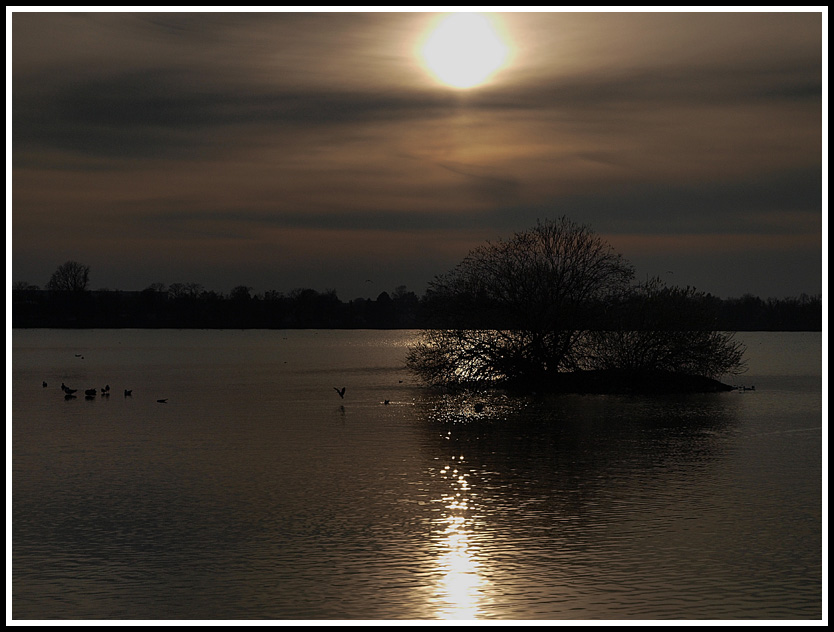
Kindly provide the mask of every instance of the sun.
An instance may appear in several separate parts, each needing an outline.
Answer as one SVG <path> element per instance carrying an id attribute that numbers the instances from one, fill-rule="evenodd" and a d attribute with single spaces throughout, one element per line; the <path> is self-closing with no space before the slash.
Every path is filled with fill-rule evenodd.
<path id="1" fill-rule="evenodd" d="M 447 85 L 461 89 L 471 88 L 483 84 L 506 63 L 509 56 L 509 47 L 498 32 L 489 16 L 479 13 L 454 13 L 444 17 L 428 36 L 421 47 L 419 53 L 426 67 L 438 80 Z"/>

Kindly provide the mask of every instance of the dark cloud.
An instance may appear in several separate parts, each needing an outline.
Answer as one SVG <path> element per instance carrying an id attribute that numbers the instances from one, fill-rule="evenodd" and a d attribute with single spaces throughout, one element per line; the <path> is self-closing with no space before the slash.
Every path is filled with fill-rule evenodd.
<path id="1" fill-rule="evenodd" d="M 155 157 L 186 154 L 189 149 L 202 151 L 213 143 L 212 132 L 221 134 L 220 140 L 227 145 L 229 139 L 221 135 L 226 130 L 243 131 L 239 142 L 246 144 L 245 129 L 275 134 L 307 127 L 325 128 L 363 123 L 378 123 L 442 117 L 453 111 L 454 103 L 449 94 L 401 94 L 310 90 L 306 91 L 266 90 L 257 86 L 246 90 L 238 86 L 220 87 L 210 85 L 199 73 L 164 68 L 94 79 L 56 88 L 52 93 L 29 96 L 23 89 L 15 94 L 13 104 L 16 114 L 14 119 L 15 149 L 26 153 L 34 147 L 50 147 L 101 156 Z"/>
<path id="2" fill-rule="evenodd" d="M 598 191 L 594 196 L 563 196 L 546 204 L 498 206 L 488 210 L 479 208 L 426 211 L 405 208 L 373 210 L 337 205 L 312 212 L 306 209 L 196 208 L 189 199 L 146 200 L 126 215 L 134 231 L 146 226 L 159 227 L 168 234 L 182 233 L 194 236 L 221 236 L 232 239 L 247 239 L 262 228 L 354 231 L 363 232 L 409 232 L 447 230 L 458 231 L 477 225 L 492 226 L 496 236 L 532 226 L 537 220 L 567 215 L 609 234 L 638 232 L 647 235 L 690 234 L 740 234 L 783 235 L 817 233 L 821 230 L 822 176 L 816 171 L 804 170 L 765 175 L 747 180 L 702 185 L 644 184 Z M 513 182 L 498 182 L 496 186 L 514 188 Z M 492 187 L 489 177 L 473 176 L 477 180 L 485 180 Z M 152 210 L 161 206 L 168 210 Z"/>
<path id="3" fill-rule="evenodd" d="M 115 271 L 135 277 L 148 251 L 195 271 L 193 279 L 211 286 L 197 271 L 229 279 L 222 269 L 255 270 L 267 287 L 274 256 L 287 271 L 345 278 L 335 251 L 360 275 L 375 257 L 393 274 L 435 274 L 484 238 L 494 239 L 531 226 L 537 219 L 562 215 L 590 224 L 599 232 L 654 244 L 688 244 L 686 267 L 696 270 L 699 248 L 708 256 L 709 234 L 738 236 L 740 267 L 770 255 L 797 273 L 798 291 L 807 291 L 808 245 L 822 235 L 822 145 L 823 61 L 818 14 L 507 14 L 506 22 L 518 45 L 517 59 L 491 84 L 463 93 L 440 87 L 421 69 L 413 53 L 418 36 L 434 17 L 428 13 L 303 13 L 15 13 L 13 20 L 12 99 L 14 257 L 24 271 L 37 259 L 58 251 L 78 260 L 109 261 L 114 275 L 105 284 L 124 287 Z M 780 238 L 797 251 L 772 255 Z M 723 272 L 705 263 L 701 268 L 724 281 Z M 750 287 L 756 271 L 737 275 Z M 659 254 L 646 264 L 670 266 Z"/>
<path id="4" fill-rule="evenodd" d="M 734 233 L 739 234 L 784 234 L 816 232 L 821 230 L 821 216 L 823 181 L 821 171 L 809 169 L 756 175 L 745 179 L 689 184 L 656 182 L 613 185 L 597 191 L 592 195 L 564 195 L 540 205 L 499 209 L 495 211 L 494 224 L 508 226 L 529 224 L 537 219 L 563 214 L 591 224 L 596 228 L 607 233 L 680 234 Z"/>
<path id="5" fill-rule="evenodd" d="M 207 236 L 234 239 L 247 239 L 264 228 L 279 229 L 295 229 L 355 232 L 411 232 L 466 229 L 484 216 L 476 211 L 447 213 L 400 210 L 380 211 L 369 211 L 355 210 L 347 214 L 341 209 L 312 213 L 304 211 L 278 211 L 273 213 L 243 209 L 229 210 L 184 210 L 148 211 L 127 221 L 138 229 L 147 224 L 161 228 L 168 234 L 182 233 L 192 236 Z"/>
<path id="6" fill-rule="evenodd" d="M 763 66 L 729 61 L 726 66 L 718 68 L 696 66 L 672 68 L 650 66 L 592 73 L 581 76 L 554 77 L 546 83 L 512 86 L 510 90 L 498 88 L 486 89 L 467 99 L 467 106 L 495 110 L 560 109 L 626 107 L 656 109 L 679 106 L 693 107 L 734 105 L 783 100 L 818 103 L 822 93 L 822 69 L 821 60 Z"/>
<path id="7" fill-rule="evenodd" d="M 439 166 L 453 173 L 464 176 L 477 196 L 497 204 L 516 198 L 519 193 L 521 186 L 519 179 L 496 173 L 494 169 L 485 168 L 479 165 L 453 162 L 440 162 Z"/>

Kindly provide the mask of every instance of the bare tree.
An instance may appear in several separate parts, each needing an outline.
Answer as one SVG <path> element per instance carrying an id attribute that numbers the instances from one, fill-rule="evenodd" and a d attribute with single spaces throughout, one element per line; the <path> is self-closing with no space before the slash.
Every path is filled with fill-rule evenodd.
<path id="1" fill-rule="evenodd" d="M 167 288 L 164 283 L 156 282 L 157 283 L 152 283 L 142 291 L 152 293 L 160 293 L 167 292 Z"/>
<path id="2" fill-rule="evenodd" d="M 742 372 L 744 347 L 733 340 L 732 334 L 714 331 L 714 314 L 705 296 L 691 288 L 667 288 L 656 279 L 634 287 L 632 267 L 592 230 L 565 218 L 538 223 L 534 229 L 473 250 L 451 273 L 437 277 L 430 285 L 425 304 L 436 328 L 425 331 L 418 343 L 409 350 L 405 363 L 429 384 L 446 387 L 515 386 L 543 388 L 566 382 L 566 373 L 574 377 L 600 371 L 627 373 L 630 378 L 661 373 L 712 379 L 724 374 Z"/>
<path id="3" fill-rule="evenodd" d="M 13 284 L 13 291 L 17 292 L 20 291 L 31 291 L 40 290 L 39 286 L 31 284 L 26 281 L 14 281 Z"/>
<path id="4" fill-rule="evenodd" d="M 203 285 L 193 282 L 184 283 L 178 282 L 170 284 L 167 291 L 168 293 L 168 297 L 172 299 L 197 299 L 204 290 Z"/>
<path id="5" fill-rule="evenodd" d="M 83 291 L 87 289 L 89 282 L 89 275 L 90 267 L 81 264 L 75 261 L 69 261 L 59 266 L 52 275 L 47 285 L 47 290 L 58 291 Z"/>
<path id="6" fill-rule="evenodd" d="M 531 230 L 517 233 L 507 240 L 490 243 L 475 249 L 450 273 L 438 277 L 428 286 L 427 307 L 443 327 L 427 331 L 420 342 L 409 350 L 407 365 L 429 383 L 443 386 L 544 380 L 549 375 L 579 368 L 578 343 L 587 324 L 591 305 L 625 293 L 633 276 L 633 268 L 603 240 L 588 228 L 563 217 L 554 221 L 541 221 Z"/>
<path id="7" fill-rule="evenodd" d="M 232 289 L 230 293 L 229 298 L 234 301 L 240 301 L 244 302 L 250 300 L 251 300 L 251 294 L 252 288 L 248 286 L 242 285 L 238 285 Z"/>
<path id="8" fill-rule="evenodd" d="M 726 374 L 740 374 L 747 368 L 743 359 L 745 347 L 734 339 L 734 333 L 715 330 L 717 316 L 714 306 L 703 293 L 691 287 L 668 287 L 657 277 L 633 288 L 627 297 L 614 306 L 608 306 L 609 312 L 605 329 L 585 332 L 581 345 L 584 357 L 583 366 L 589 369 L 640 372 L 655 371 L 700 376 L 714 379 Z"/>

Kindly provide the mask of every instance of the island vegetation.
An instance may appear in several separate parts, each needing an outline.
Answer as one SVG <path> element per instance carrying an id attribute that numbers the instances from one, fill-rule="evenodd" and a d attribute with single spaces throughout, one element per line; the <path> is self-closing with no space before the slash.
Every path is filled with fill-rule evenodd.
<path id="1" fill-rule="evenodd" d="M 729 389 L 716 378 L 744 371 L 744 349 L 731 332 L 717 330 L 713 312 L 704 300 L 705 295 L 690 288 L 667 287 L 658 278 L 635 284 L 633 267 L 592 229 L 563 217 L 554 221 L 540 221 L 534 228 L 476 248 L 451 272 L 434 278 L 429 287 L 429 305 L 438 325 L 424 330 L 420 340 L 409 352 L 406 364 L 428 384 L 445 388 L 476 388 L 493 387 L 556 391 L 696 391 Z"/>

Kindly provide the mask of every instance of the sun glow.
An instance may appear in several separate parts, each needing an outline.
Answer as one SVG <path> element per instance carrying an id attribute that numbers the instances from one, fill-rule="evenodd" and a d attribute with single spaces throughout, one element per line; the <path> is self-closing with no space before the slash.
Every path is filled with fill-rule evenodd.
<path id="1" fill-rule="evenodd" d="M 505 64 L 509 56 L 509 47 L 499 33 L 490 17 L 479 13 L 456 13 L 445 16 L 429 35 L 420 49 L 420 55 L 427 69 L 440 81 L 450 86 L 461 89 L 471 88 L 484 83 Z"/>

